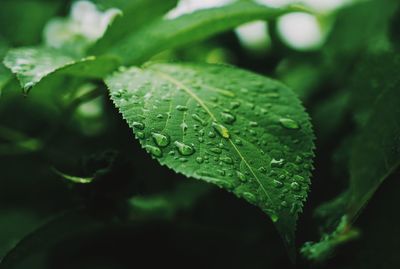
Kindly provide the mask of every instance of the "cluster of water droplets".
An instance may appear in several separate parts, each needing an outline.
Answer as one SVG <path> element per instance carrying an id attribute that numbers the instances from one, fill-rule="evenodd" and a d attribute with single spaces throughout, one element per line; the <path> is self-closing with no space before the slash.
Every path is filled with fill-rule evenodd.
<path id="1" fill-rule="evenodd" d="M 280 98 L 280 93 L 276 91 L 267 91 L 262 95 L 242 86 L 237 94 L 225 89 L 215 89 L 202 97 L 212 115 L 199 103 L 188 105 L 187 98 L 184 93 L 179 91 L 185 98 L 170 95 L 170 86 L 161 85 L 160 89 L 168 94 L 154 102 L 155 97 L 148 93 L 143 95 L 145 102 L 153 102 L 152 110 L 144 110 L 143 98 L 138 97 L 123 90 L 118 90 L 112 93 L 114 101 L 122 107 L 126 104 L 139 106 L 144 112 L 148 112 L 146 120 L 150 121 L 152 126 L 145 126 L 145 118 L 141 119 L 137 117 L 129 123 L 147 151 L 162 162 L 186 174 L 189 166 L 196 167 L 195 171 L 189 172 L 209 182 L 231 191 L 250 202 L 259 206 L 270 215 L 274 222 L 278 220 L 277 213 L 281 210 L 287 210 L 296 215 L 300 209 L 308 188 L 309 155 L 298 154 L 293 160 L 294 151 L 277 138 L 265 130 L 266 118 L 271 114 L 276 116 L 268 118 L 271 125 L 282 132 L 294 132 L 301 129 L 301 125 L 294 119 L 286 114 L 280 117 L 274 114 L 274 102 Z M 155 122 L 166 122 L 172 117 L 184 118 L 179 126 L 157 129 Z M 171 111 L 166 112 L 162 109 L 157 113 L 157 108 L 162 107 L 161 102 L 169 104 L 174 103 Z M 207 88 L 196 86 L 192 89 L 199 94 Z M 255 81 L 250 87 L 260 87 L 261 82 Z M 183 99 L 180 105 L 173 101 L 177 98 Z M 266 102 L 260 102 L 259 98 L 264 98 Z M 299 141 L 292 140 L 293 145 Z M 249 147 L 253 152 L 249 153 Z M 270 197 L 266 197 L 266 191 Z"/>

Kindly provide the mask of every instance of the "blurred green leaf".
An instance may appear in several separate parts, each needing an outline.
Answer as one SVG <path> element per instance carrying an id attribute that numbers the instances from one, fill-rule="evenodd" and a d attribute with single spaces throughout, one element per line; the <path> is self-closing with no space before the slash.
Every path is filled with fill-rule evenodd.
<path id="1" fill-rule="evenodd" d="M 4 39 L 8 41 L 11 46 L 29 46 L 34 45 L 40 42 L 42 37 L 41 34 L 44 26 L 50 18 L 54 17 L 60 9 L 62 5 L 62 1 L 23 0 L 1 0 L 0 17 L 0 34 Z"/>
<path id="2" fill-rule="evenodd" d="M 348 213 L 351 219 L 357 216 L 361 210 L 384 180 L 399 168 L 400 164 L 400 98 L 398 98 L 400 86 L 400 57 L 396 56 L 392 57 L 392 62 L 383 62 L 380 66 L 382 69 L 387 70 L 388 79 L 377 81 L 381 88 L 381 92 L 377 94 L 375 104 L 372 104 L 370 115 L 363 128 L 352 149 L 350 164 L 351 182 L 350 180 L 351 199 L 348 208 Z M 391 67 L 397 66 L 397 79 L 393 80 Z M 374 83 L 370 83 L 369 87 L 375 88 Z M 391 82 L 388 84 L 382 84 L 386 82 Z"/>
<path id="3" fill-rule="evenodd" d="M 246 22 L 257 20 L 266 20 L 275 18 L 288 12 L 295 11 L 295 8 L 280 9 L 268 7 L 245 1 L 240 1 L 223 7 L 197 11 L 174 19 L 163 19 L 158 20 L 130 35 L 123 39 L 109 50 L 109 53 L 118 55 L 122 62 L 127 65 L 134 64 L 140 64 L 148 60 L 152 56 L 162 51 L 184 46 L 192 42 L 198 41 L 217 34 L 229 30 Z"/>
<path id="4" fill-rule="evenodd" d="M 16 75 L 25 91 L 28 91 L 43 79 L 50 76 L 62 74 L 65 75 L 72 75 L 80 77 L 93 78 L 102 78 L 117 66 L 118 64 L 115 59 L 108 57 L 100 57 L 90 56 L 85 58 L 79 59 L 69 55 L 60 50 L 52 49 L 54 48 L 39 47 L 33 48 L 19 48 L 10 50 L 4 60 L 4 64 Z"/>
<path id="5" fill-rule="evenodd" d="M 156 19 L 158 19 L 174 6 L 176 4 L 177 0 L 117 0 L 95 0 L 97 5 L 104 8 L 117 8 L 122 11 L 122 15 L 115 19 L 103 37 L 91 48 L 90 53 L 96 55 L 104 52 L 113 45 L 118 42 L 126 36 L 133 33 L 142 27 Z"/>

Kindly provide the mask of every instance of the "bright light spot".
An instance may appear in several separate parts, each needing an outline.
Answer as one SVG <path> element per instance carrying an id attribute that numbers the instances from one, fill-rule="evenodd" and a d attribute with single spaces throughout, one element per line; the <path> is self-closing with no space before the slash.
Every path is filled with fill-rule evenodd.
<path id="1" fill-rule="evenodd" d="M 99 11 L 96 6 L 92 3 L 88 1 L 77 1 L 72 5 L 71 12 L 71 17 L 72 21 L 76 23 L 77 30 L 78 30 L 85 36 L 90 39 L 95 40 L 99 38 L 103 35 L 107 28 L 109 24 L 113 19 L 117 15 L 121 13 L 121 11 L 115 8 L 109 9 L 104 12 Z"/>
<path id="2" fill-rule="evenodd" d="M 94 4 L 88 1 L 77 1 L 71 6 L 70 18 L 56 18 L 52 20 L 45 26 L 44 33 L 44 38 L 47 45 L 52 47 L 59 48 L 72 42 L 74 38 L 84 38 L 89 42 L 93 42 L 103 36 L 108 26 L 117 15 L 122 13 L 120 10 L 114 8 L 106 10 L 105 12 L 101 12 Z"/>
<path id="3" fill-rule="evenodd" d="M 173 19 L 185 14 L 191 13 L 198 10 L 211 8 L 218 7 L 226 5 L 235 1 L 236 0 L 180 0 L 176 8 L 175 8 L 169 12 L 166 16 L 169 19 Z"/>
<path id="4" fill-rule="evenodd" d="M 289 46 L 296 49 L 301 50 L 311 50 L 317 48 L 322 45 L 324 37 L 321 27 L 318 21 L 315 17 L 311 15 L 306 13 L 297 12 L 282 16 L 278 21 L 278 27 L 279 33 L 283 41 Z"/>
<path id="5" fill-rule="evenodd" d="M 300 1 L 292 0 L 254 0 L 256 3 L 268 6 L 269 7 L 281 7 L 286 6 L 290 4 L 298 3 Z M 326 1 L 324 0 L 319 0 L 322 1 Z"/>
<path id="6" fill-rule="evenodd" d="M 254 22 L 248 23 L 241 26 L 237 27 L 235 31 L 242 45 L 250 49 L 255 50 L 259 50 L 266 49 L 270 43 L 270 39 L 269 37 L 267 23 L 264 21 L 256 21 Z"/>

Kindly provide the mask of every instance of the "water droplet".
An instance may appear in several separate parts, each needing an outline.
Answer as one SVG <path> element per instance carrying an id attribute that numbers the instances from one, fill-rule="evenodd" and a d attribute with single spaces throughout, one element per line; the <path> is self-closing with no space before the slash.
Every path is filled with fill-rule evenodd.
<path id="1" fill-rule="evenodd" d="M 193 154 L 195 150 L 190 146 L 178 141 L 175 141 L 174 144 L 175 145 L 177 149 L 180 154 L 185 156 L 189 156 Z"/>
<path id="2" fill-rule="evenodd" d="M 300 189 L 301 189 L 299 184 L 296 182 L 292 182 L 290 185 L 292 189 L 292 190 L 296 191 L 300 191 Z"/>
<path id="3" fill-rule="evenodd" d="M 180 126 L 182 130 L 184 135 L 186 135 L 186 132 L 188 128 L 188 125 L 184 122 L 183 121 L 180 125 Z"/>
<path id="4" fill-rule="evenodd" d="M 242 141 L 239 139 L 235 139 L 234 142 L 236 145 L 242 145 Z"/>
<path id="5" fill-rule="evenodd" d="M 279 119 L 279 121 L 283 127 L 284 127 L 288 129 L 298 129 L 300 127 L 298 123 L 295 121 L 291 119 L 287 118 L 283 118 Z"/>
<path id="6" fill-rule="evenodd" d="M 214 123 L 213 121 L 212 126 L 217 133 L 222 137 L 226 139 L 228 139 L 230 136 L 228 129 L 224 126 L 215 122 Z"/>
<path id="7" fill-rule="evenodd" d="M 223 170 L 217 170 L 218 172 L 221 176 L 225 176 L 225 171 Z"/>
<path id="8" fill-rule="evenodd" d="M 156 157 L 161 157 L 162 155 L 162 151 L 158 147 L 150 145 L 146 145 L 145 148 L 149 153 Z"/>
<path id="9" fill-rule="evenodd" d="M 189 160 L 186 158 L 179 158 L 179 161 L 182 162 L 186 162 Z"/>
<path id="10" fill-rule="evenodd" d="M 219 148 L 210 148 L 210 151 L 217 154 L 221 154 L 222 152 L 223 151 Z"/>
<path id="11" fill-rule="evenodd" d="M 187 111 L 188 109 L 186 106 L 178 105 L 177 104 L 176 109 L 179 111 Z"/>
<path id="12" fill-rule="evenodd" d="M 223 122 L 227 124 L 232 124 L 234 121 L 235 123 L 236 117 L 230 113 L 226 112 L 221 112 L 221 115 L 220 113 Z"/>
<path id="13" fill-rule="evenodd" d="M 132 122 L 132 124 L 131 124 L 133 128 L 140 129 L 138 130 L 143 130 L 145 127 L 144 123 L 138 122 Z"/>
<path id="14" fill-rule="evenodd" d="M 145 138 L 145 134 L 142 132 L 137 132 L 136 135 L 139 139 L 144 139 Z"/>
<path id="15" fill-rule="evenodd" d="M 161 147 L 165 147 L 169 145 L 170 141 L 169 136 L 163 134 L 157 133 L 152 133 L 152 136 L 154 141 L 157 145 L 157 146 Z"/>
<path id="16" fill-rule="evenodd" d="M 240 171 L 236 171 L 237 176 L 238 176 L 240 181 L 244 183 L 245 182 L 247 181 L 246 176 L 242 173 Z"/>
<path id="17" fill-rule="evenodd" d="M 270 216 L 272 221 L 275 223 L 279 220 L 279 218 L 276 214 L 272 213 Z"/>
<path id="18" fill-rule="evenodd" d="M 271 167 L 282 167 L 284 163 L 284 160 L 283 159 L 275 160 L 277 159 L 272 159 L 270 163 Z"/>
<path id="19" fill-rule="evenodd" d="M 202 157 L 197 157 L 196 160 L 196 162 L 200 164 L 204 162 L 202 161 L 204 161 Z"/>
<path id="20" fill-rule="evenodd" d="M 282 182 L 277 180 L 273 180 L 273 184 L 276 188 L 280 188 L 284 186 L 284 182 L 283 184 Z"/>
<path id="21" fill-rule="evenodd" d="M 217 135 L 213 132 L 211 130 L 208 134 L 208 137 L 213 138 L 217 137 L 215 136 Z"/>
<path id="22" fill-rule="evenodd" d="M 161 114 L 159 114 L 155 117 L 157 117 L 157 119 L 163 119 L 163 115 Z"/>
<path id="23" fill-rule="evenodd" d="M 266 168 L 262 166 L 263 167 L 261 167 L 257 170 L 262 173 L 266 173 L 267 172 Z"/>
<path id="24" fill-rule="evenodd" d="M 192 118 L 200 123 L 200 124 L 204 126 L 208 124 L 197 114 L 192 114 Z"/>
<path id="25" fill-rule="evenodd" d="M 227 164 L 233 164 L 233 159 L 231 157 L 227 156 L 224 156 L 220 158 L 221 161 Z"/>
<path id="26" fill-rule="evenodd" d="M 249 192 L 243 192 L 243 194 L 242 194 L 245 199 L 252 203 L 256 203 L 257 201 L 256 196 L 253 194 Z"/>
<path id="27" fill-rule="evenodd" d="M 302 176 L 298 175 L 294 175 L 293 178 L 294 181 L 299 182 L 305 182 L 305 180 Z"/>

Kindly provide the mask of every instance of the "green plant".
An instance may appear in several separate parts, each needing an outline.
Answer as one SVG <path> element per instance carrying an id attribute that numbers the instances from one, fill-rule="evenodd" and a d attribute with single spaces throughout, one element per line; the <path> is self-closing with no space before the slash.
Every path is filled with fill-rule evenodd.
<path id="1" fill-rule="evenodd" d="M 13 186 L 12 178 L 29 177 L 28 171 L 36 171 L 31 179 L 42 177 L 44 182 L 26 179 L 28 189 L 39 185 L 54 196 L 55 208 L 40 206 L 42 217 L 65 211 L 19 242 L 15 247 L 4 246 L 9 250 L 0 263 L 0 268 L 42 268 L 44 255 L 25 261 L 33 253 L 55 250 L 52 266 L 58 265 L 58 247 L 71 248 L 75 239 L 109 232 L 110 226 L 121 231 L 143 229 L 138 223 L 150 223 L 155 220 L 175 219 L 182 210 L 193 210 L 198 200 L 210 196 L 213 190 L 211 183 L 256 206 L 269 217 L 281 236 L 291 261 L 295 262 L 297 249 L 295 239 L 296 225 L 310 189 L 316 137 L 317 141 L 316 180 L 327 182 L 326 187 L 337 185 L 321 202 L 338 197 L 314 209 L 323 235 L 318 243 L 307 242 L 300 248 L 305 260 L 326 261 L 339 245 L 362 236 L 362 229 L 355 228 L 354 223 L 379 186 L 389 177 L 396 177 L 400 163 L 400 57 L 397 51 L 399 38 L 392 25 L 399 4 L 392 0 L 356 2 L 330 14 L 317 14 L 329 29 L 325 45 L 311 52 L 301 52 L 288 48 L 273 30 L 278 18 L 287 14 L 302 12 L 315 15 L 313 10 L 299 5 L 276 8 L 260 5 L 250 1 L 238 1 L 225 6 L 202 10 L 175 18 L 165 18 L 164 14 L 176 4 L 173 0 L 97 1 L 77 3 L 81 9 L 73 9 L 70 17 L 53 19 L 45 26 L 43 42 L 37 46 L 36 35 L 27 41 L 19 38 L 26 29 L 0 31 L 0 56 L 4 56 L 4 66 L 0 66 L 0 90 L 4 89 L 2 116 L 0 127 L 0 153 L 4 159 L 4 186 Z M 238 64 L 265 73 L 263 68 L 251 68 L 251 61 L 265 57 L 273 63 L 261 63 L 276 79 L 235 67 L 220 54 L 211 57 L 208 53 L 226 45 L 204 41 L 254 20 L 269 20 L 273 47 L 271 55 L 243 56 L 247 61 L 238 60 Z M 144 150 L 162 165 L 197 182 L 169 181 L 150 178 L 144 183 L 132 170 L 132 165 L 139 169 L 143 155 L 132 149 L 132 132 Z M 31 24 L 39 29 L 60 9 L 65 9 L 62 2 L 49 3 L 17 1 L 6 1 L 4 11 L 25 10 L 30 4 L 37 7 L 37 22 Z M 15 107 L 25 107 L 15 115 L 23 116 L 20 126 L 11 117 Z M 28 217 L 27 226 L 39 226 L 36 217 Z M 16 94 L 17 80 L 24 93 L 25 101 Z M 124 262 L 107 265 L 103 268 L 125 268 Z M 11 162 L 19 162 L 27 170 L 13 172 L 16 168 Z M 318 183 L 315 192 L 324 193 L 323 183 Z M 259 262 L 255 259 L 249 268 L 260 268 Z M 274 57 L 279 57 L 279 65 L 273 62 Z M 6 22 L 16 19 L 4 16 Z M 71 187 L 71 192 L 66 191 L 65 184 Z M 61 177 L 65 182 L 52 181 Z M 141 170 L 152 169 L 144 165 Z M 239 237 L 240 229 L 233 233 Z M 41 203 L 50 204 L 45 198 Z"/>

